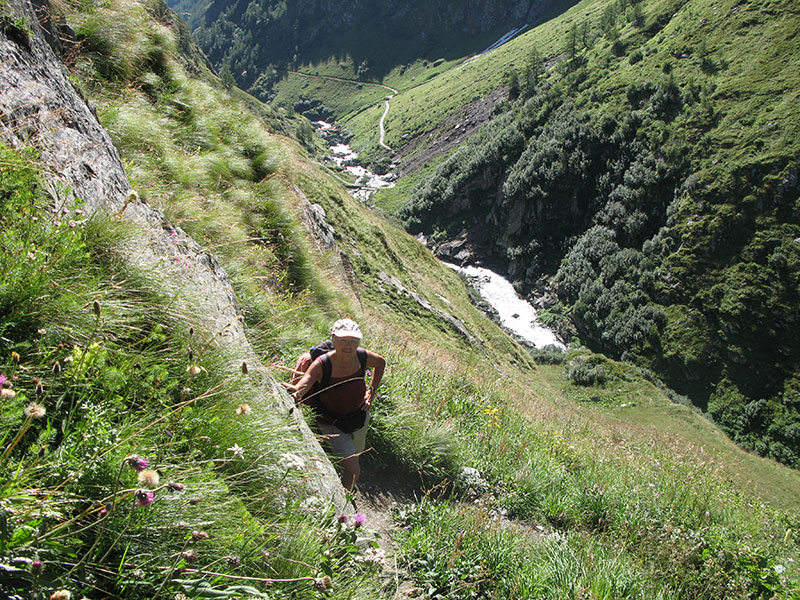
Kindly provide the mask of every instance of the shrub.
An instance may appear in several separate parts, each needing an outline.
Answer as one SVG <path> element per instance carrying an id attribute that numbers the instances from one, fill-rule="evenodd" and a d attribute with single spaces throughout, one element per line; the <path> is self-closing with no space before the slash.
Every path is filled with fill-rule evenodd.
<path id="1" fill-rule="evenodd" d="M 579 357 L 570 361 L 567 378 L 575 384 L 583 386 L 595 386 L 604 384 L 608 378 L 608 374 L 602 363 L 604 359 L 596 357 Z"/>

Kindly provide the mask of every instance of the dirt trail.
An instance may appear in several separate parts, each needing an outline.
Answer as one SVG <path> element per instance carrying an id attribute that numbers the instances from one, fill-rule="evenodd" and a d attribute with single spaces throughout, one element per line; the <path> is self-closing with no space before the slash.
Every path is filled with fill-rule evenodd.
<path id="1" fill-rule="evenodd" d="M 414 598 L 417 594 L 416 587 L 406 572 L 398 565 L 393 538 L 394 532 L 392 513 L 395 506 L 417 501 L 423 493 L 411 482 L 405 481 L 395 472 L 391 472 L 373 464 L 368 459 L 364 461 L 362 473 L 357 486 L 358 490 L 354 501 L 357 511 L 366 517 L 366 528 L 379 534 L 378 546 L 386 552 L 386 567 L 381 575 L 386 579 L 386 585 L 394 591 L 393 596 L 395 600 Z"/>

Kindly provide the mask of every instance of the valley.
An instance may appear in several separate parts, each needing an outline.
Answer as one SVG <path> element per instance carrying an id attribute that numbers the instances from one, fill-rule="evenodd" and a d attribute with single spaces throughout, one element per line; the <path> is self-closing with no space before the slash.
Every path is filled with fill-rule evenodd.
<path id="1" fill-rule="evenodd" d="M 797 170 L 798 8 L 788 1 L 625 0 L 355 3 L 206 0 L 165 1 L 120 0 L 67 3 L 3 0 L 0 11 L 0 432 L 0 599 L 198 598 L 399 600 L 403 598 L 795 599 L 800 592 L 800 500 L 797 327 L 800 215 Z M 296 406 L 283 387 L 299 355 L 329 336 L 332 322 L 344 316 L 360 323 L 364 347 L 385 357 L 387 368 L 373 403 L 360 485 L 349 495 L 311 408 Z M 485 300 L 468 279 L 475 274 L 503 285 L 504 325 L 486 316 Z M 534 322 L 532 345 L 507 331 Z"/>

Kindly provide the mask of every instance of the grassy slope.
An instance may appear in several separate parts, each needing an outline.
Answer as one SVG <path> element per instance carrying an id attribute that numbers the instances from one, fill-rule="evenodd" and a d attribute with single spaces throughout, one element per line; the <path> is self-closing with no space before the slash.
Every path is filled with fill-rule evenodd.
<path id="1" fill-rule="evenodd" d="M 91 65 L 79 64 L 80 76 L 121 151 L 137 189 L 218 256 L 232 276 L 256 344 L 265 357 L 275 354 L 290 362 L 302 347 L 322 336 L 327 323 L 335 314 L 350 313 L 365 322 L 369 345 L 389 357 L 390 365 L 383 391 L 397 415 L 411 415 L 396 422 L 393 413 L 379 413 L 373 441 L 386 460 L 424 471 L 431 477 L 454 477 L 462 464 L 478 464 L 511 491 L 525 483 L 518 475 L 519 460 L 559 460 L 570 452 L 547 442 L 545 433 L 571 440 L 579 450 L 579 461 L 569 457 L 555 484 L 561 498 L 580 498 L 588 481 L 604 483 L 617 494 L 614 510 L 630 511 L 655 500 L 622 485 L 640 471 L 666 485 L 671 475 L 658 473 L 664 460 L 683 461 L 712 481 L 732 480 L 745 500 L 674 481 L 676 495 L 703 496 L 710 509 L 727 515 L 760 541 L 782 533 L 786 517 L 769 525 L 745 519 L 750 491 L 790 515 L 800 508 L 800 475 L 741 452 L 694 412 L 672 404 L 650 384 L 619 366 L 619 374 L 604 386 L 585 393 L 566 382 L 564 367 L 534 367 L 529 357 L 472 306 L 461 281 L 412 238 L 365 209 L 315 166 L 296 143 L 270 132 L 262 117 L 250 116 L 241 103 L 214 87 L 213 79 L 195 78 L 170 61 L 165 75 L 104 86 L 91 76 Z M 324 207 L 337 232 L 339 249 L 350 256 L 357 282 L 351 293 L 337 274 L 335 253 L 318 255 L 298 226 L 299 191 Z M 380 280 L 380 271 L 393 276 L 437 307 L 456 316 L 484 342 L 477 348 L 469 346 L 450 327 Z M 534 514 L 576 536 L 601 535 L 570 525 L 568 506 Z M 775 550 L 784 556 L 797 550 L 786 543 Z M 501 421 L 492 422 L 491 407 L 500 407 Z M 334 288 L 321 282 L 323 273 L 335 279 Z M 623 445 L 625 456 L 611 460 Z M 771 513 L 758 513 L 754 519 L 767 519 Z"/>
<path id="2" fill-rule="evenodd" d="M 626 109 L 625 90 L 629 84 L 662 78 L 662 64 L 670 61 L 675 81 L 682 87 L 690 83 L 714 86 L 713 96 L 720 118 L 711 132 L 711 160 L 740 163 L 767 157 L 777 153 L 796 153 L 798 136 L 796 23 L 798 13 L 780 1 L 752 4 L 698 0 L 682 3 L 671 0 L 642 2 L 646 25 L 638 30 L 629 27 L 620 32 L 627 54 L 606 64 L 605 52 L 588 51 L 589 71 L 593 73 L 591 91 L 604 100 L 600 103 L 585 100 L 588 110 L 617 117 Z M 419 135 L 432 129 L 452 111 L 499 86 L 508 72 L 519 69 L 534 46 L 549 62 L 564 54 L 570 29 L 588 23 L 592 35 L 597 36 L 601 13 L 612 2 L 586 0 L 562 15 L 542 24 L 489 54 L 450 70 L 397 96 L 387 122 L 387 143 L 391 146 L 400 145 L 404 135 Z M 703 73 L 698 66 L 706 55 L 719 70 L 715 74 Z M 640 62 L 631 65 L 626 57 L 639 48 L 645 54 Z M 609 44 L 600 37 L 595 47 L 601 50 Z M 683 132 L 690 140 L 695 133 L 687 127 Z M 655 18 L 666 21 L 660 30 Z"/>
<path id="3" fill-rule="evenodd" d="M 523 353 L 471 306 L 459 279 L 435 260 L 429 252 L 399 229 L 386 223 L 357 203 L 334 182 L 324 177 L 317 167 L 306 162 L 298 145 L 275 137 L 270 146 L 282 168 L 265 182 L 280 201 L 296 205 L 297 196 L 293 191 L 295 183 L 308 198 L 324 207 L 338 233 L 340 248 L 351 256 L 359 283 L 357 290 L 362 305 L 377 328 L 388 331 L 395 344 L 412 345 L 423 335 L 425 352 L 441 352 L 436 347 L 447 347 L 448 365 L 457 365 L 462 360 L 468 363 L 481 360 L 450 328 L 423 312 L 415 302 L 380 284 L 377 274 L 382 271 L 400 279 L 406 287 L 421 294 L 435 306 L 456 316 L 486 342 L 482 354 L 511 378 L 521 391 L 520 396 L 530 399 L 550 415 L 557 413 L 556 407 L 567 406 L 578 413 L 585 407 L 567 398 L 572 386 L 564 385 L 563 370 L 549 369 L 510 371 L 512 364 L 529 364 Z M 673 405 L 647 383 L 640 380 L 626 395 L 607 391 L 616 406 L 648 396 L 651 412 L 631 411 L 630 418 L 620 418 L 621 408 L 590 408 L 591 413 L 598 411 L 609 419 L 612 431 L 618 427 L 617 422 L 638 424 L 633 431 L 642 432 L 641 444 L 650 439 L 654 431 L 663 431 L 672 445 L 689 433 L 687 443 L 718 448 L 717 452 L 725 453 L 721 468 L 728 475 L 741 480 L 743 490 L 749 481 L 761 482 L 760 494 L 792 510 L 800 507 L 799 495 L 782 493 L 778 498 L 771 493 L 800 485 L 800 476 L 792 470 L 774 467 L 777 480 L 764 477 L 764 461 L 747 455 L 726 442 L 721 442 L 718 433 L 700 416 Z M 227 197 L 239 200 L 234 186 L 215 199 L 210 208 L 224 212 L 232 209 Z M 293 324 L 285 323 L 286 332 L 278 331 L 278 339 L 285 334 L 305 346 L 307 330 L 292 331 Z M 209 235 L 219 228 L 220 216 L 203 208 Z M 164 206 L 167 211 L 185 212 L 192 204 L 179 197 L 180 202 Z M 141 159 L 131 156 L 127 159 L 134 164 L 134 173 L 151 171 Z M 298 348 L 297 344 L 273 348 L 284 352 L 288 360 Z M 663 427 L 650 428 L 654 414 L 659 414 Z M 493 367 L 479 366 L 478 372 L 496 373 Z M 699 433 L 704 431 L 712 432 L 708 441 Z M 143 122 L 154 120 L 136 112 Z M 450 305 L 438 298 L 438 294 L 449 299 Z M 191 193 L 204 195 L 202 187 Z M 123 152 L 129 146 L 120 139 Z M 329 299 L 323 295 L 319 300 L 324 304 Z M 191 221 L 197 217 L 177 217 Z M 317 322 L 318 332 L 325 326 Z M 736 465 L 729 473 L 727 465 Z M 345 312 L 355 308 L 346 305 Z M 135 105 L 137 111 L 144 107 Z"/>

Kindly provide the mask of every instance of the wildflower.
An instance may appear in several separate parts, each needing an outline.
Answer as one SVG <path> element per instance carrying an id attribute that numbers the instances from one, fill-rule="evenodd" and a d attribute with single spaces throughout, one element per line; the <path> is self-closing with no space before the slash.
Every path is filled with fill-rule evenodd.
<path id="1" fill-rule="evenodd" d="M 371 547 L 366 549 L 363 555 L 359 555 L 354 558 L 355 562 L 366 563 L 371 563 L 382 566 L 385 565 L 385 560 L 386 556 L 384 550 Z"/>
<path id="2" fill-rule="evenodd" d="M 108 510 L 105 508 L 103 508 L 99 510 L 98 514 L 102 517 L 106 516 L 108 514 Z"/>
<path id="3" fill-rule="evenodd" d="M 155 470 L 151 469 L 145 469 L 140 471 L 137 478 L 139 484 L 146 487 L 152 488 L 158 486 L 160 479 L 159 473 Z"/>
<path id="4" fill-rule="evenodd" d="M 36 559 L 32 561 L 31 566 L 32 571 L 36 573 L 40 572 L 42 568 L 43 564 L 41 560 L 37 559 Z"/>
<path id="5" fill-rule="evenodd" d="M 194 505 L 198 504 L 201 500 L 199 497 L 195 497 L 191 499 L 190 499 L 189 503 L 192 505 Z"/>
<path id="6" fill-rule="evenodd" d="M 198 557 L 197 552 L 193 549 L 189 549 L 181 552 L 181 557 L 188 562 L 194 562 Z"/>
<path id="7" fill-rule="evenodd" d="M 38 395 L 42 395 L 44 394 L 44 390 L 43 385 L 41 381 L 35 378 L 34 379 L 35 389 L 35 393 Z"/>
<path id="8" fill-rule="evenodd" d="M 71 600 L 71 592 L 67 590 L 63 589 L 62 590 L 58 590 L 52 593 L 49 600 Z"/>
<path id="9" fill-rule="evenodd" d="M 332 581 L 329 576 L 325 576 L 321 578 L 314 578 L 314 587 L 319 591 L 325 592 L 331 585 Z"/>
<path id="10" fill-rule="evenodd" d="M 241 367 L 241 371 L 244 375 L 248 374 L 248 366 L 246 361 L 243 361 Z"/>
<path id="11" fill-rule="evenodd" d="M 62 369 L 61 365 L 59 361 L 56 361 L 53 366 L 52 368 L 52 372 L 56 374 L 60 373 Z"/>
<path id="12" fill-rule="evenodd" d="M 363 526 L 366 522 L 366 517 L 362 514 L 357 512 L 353 517 L 355 527 L 359 527 Z"/>
<path id="13" fill-rule="evenodd" d="M 233 452 L 234 458 L 237 457 L 243 458 L 244 448 L 240 447 L 238 444 L 235 444 L 231 447 L 226 449 L 229 451 Z"/>
<path id="14" fill-rule="evenodd" d="M 229 565 L 233 568 L 239 567 L 241 564 L 241 560 L 238 556 L 233 555 L 227 556 L 226 559 Z"/>
<path id="15" fill-rule="evenodd" d="M 5 399 L 10 399 L 15 397 L 16 396 L 16 392 L 12 389 L 4 387 L 0 390 L 0 397 L 1 397 Z"/>
<path id="16" fill-rule="evenodd" d="M 305 467 L 305 463 L 303 459 L 295 454 L 289 453 L 283 453 L 280 457 L 280 466 L 284 469 L 288 470 L 293 469 L 301 470 Z"/>
<path id="17" fill-rule="evenodd" d="M 345 524 L 348 522 L 349 518 L 346 514 L 342 513 L 338 515 L 337 520 L 340 524 Z"/>
<path id="18" fill-rule="evenodd" d="M 206 539 L 208 539 L 209 535 L 207 532 L 200 530 L 196 530 L 192 532 L 191 537 L 192 541 L 198 541 Z"/>
<path id="19" fill-rule="evenodd" d="M 14 363 L 19 364 L 19 363 L 21 359 L 20 355 L 16 351 L 12 351 L 11 354 L 11 358 Z"/>
<path id="20" fill-rule="evenodd" d="M 235 413 L 238 415 L 249 415 L 252 409 L 248 404 L 244 403 L 238 406 Z"/>
<path id="21" fill-rule="evenodd" d="M 0 386 L 2 386 L 8 379 L 8 377 L 4 374 L 0 374 Z"/>
<path id="22" fill-rule="evenodd" d="M 25 416 L 30 419 L 39 419 L 45 416 L 46 412 L 45 407 L 38 403 L 32 402 L 25 407 L 24 412 Z"/>
<path id="23" fill-rule="evenodd" d="M 171 482 L 167 486 L 170 491 L 181 491 L 185 489 L 185 485 L 181 483 Z"/>
<path id="24" fill-rule="evenodd" d="M 193 375 L 197 375 L 201 373 L 203 369 L 199 366 L 195 364 L 194 364 L 187 367 L 187 371 L 191 373 Z"/>
<path id="25" fill-rule="evenodd" d="M 101 306 L 98 300 L 96 298 L 93 302 L 93 311 L 96 317 L 100 317 L 101 313 Z"/>
<path id="26" fill-rule="evenodd" d="M 46 329 L 42 328 L 39 328 L 37 331 L 38 334 L 41 335 L 45 335 L 46 333 Z"/>
<path id="27" fill-rule="evenodd" d="M 133 469 L 140 472 L 147 468 L 149 464 L 148 460 L 138 455 L 129 455 L 125 460 Z"/>
<path id="28" fill-rule="evenodd" d="M 153 503 L 155 499 L 155 492 L 148 490 L 140 489 L 135 492 L 136 500 L 136 504 L 140 506 L 147 506 Z"/>

